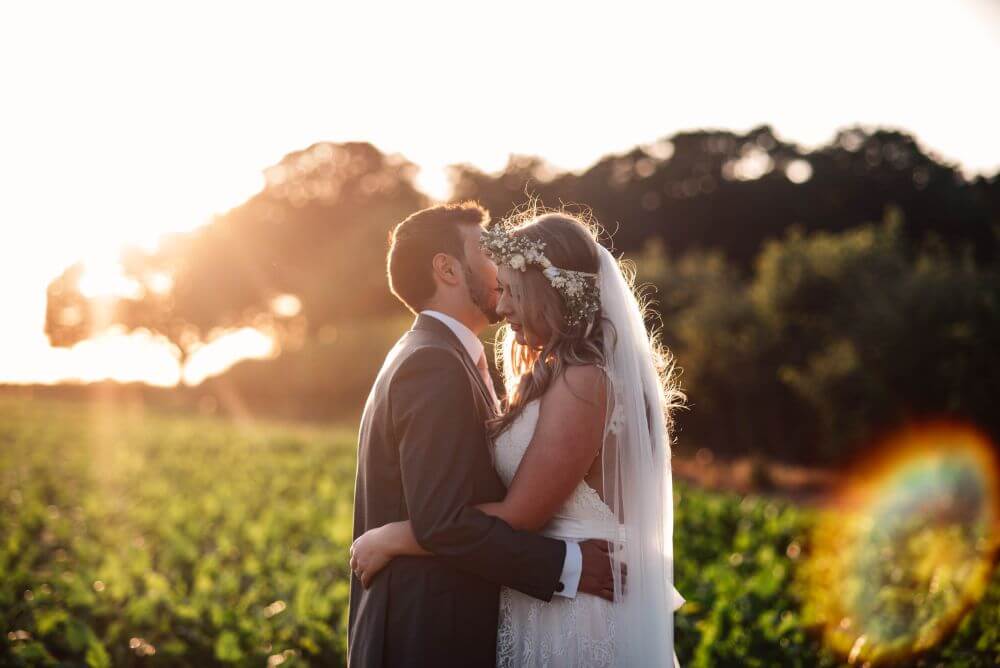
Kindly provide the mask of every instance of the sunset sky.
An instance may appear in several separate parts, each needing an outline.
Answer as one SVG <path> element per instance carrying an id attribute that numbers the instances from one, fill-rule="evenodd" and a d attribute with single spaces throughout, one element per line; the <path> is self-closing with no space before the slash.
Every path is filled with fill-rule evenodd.
<path id="1" fill-rule="evenodd" d="M 431 195 L 447 197 L 444 166 L 467 161 L 487 170 L 501 169 L 511 152 L 541 155 L 558 167 L 581 170 L 599 158 L 686 129 L 709 127 L 743 131 L 768 122 L 782 138 L 811 147 L 829 140 L 838 128 L 854 123 L 891 126 L 915 133 L 925 148 L 975 174 L 1000 169 L 1000 89 L 994 84 L 1000 57 L 1000 3 L 988 0 L 917 3 L 899 0 L 729 3 L 710 1 L 676 3 L 505 2 L 496 9 L 474 9 L 473 3 L 144 3 L 18 3 L 0 8 L 0 79 L 4 100 L 0 126 L 0 288 L 5 310 L 0 382 L 56 382 L 67 378 L 139 380 L 172 385 L 179 373 L 166 347 L 142 337 L 113 336 L 68 350 L 51 350 L 43 333 L 46 284 L 72 262 L 84 259 L 95 291 L 115 289 L 115 254 L 125 242 L 153 247 L 164 232 L 192 229 L 247 198 L 262 186 L 262 170 L 289 152 L 319 141 L 369 140 L 384 152 L 402 154 L 422 167 L 419 182 Z M 260 334 L 244 330 L 192 363 L 192 380 L 217 371 L 241 356 L 266 354 L 269 344 Z"/>

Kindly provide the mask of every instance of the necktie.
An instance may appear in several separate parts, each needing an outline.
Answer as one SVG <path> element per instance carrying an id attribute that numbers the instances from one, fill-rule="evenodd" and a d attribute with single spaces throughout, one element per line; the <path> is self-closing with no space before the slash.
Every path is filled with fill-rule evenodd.
<path id="1" fill-rule="evenodd" d="M 499 405 L 499 403 L 491 377 L 489 373 L 485 352 L 480 355 L 477 365 L 480 373 L 492 399 L 495 407 Z"/>

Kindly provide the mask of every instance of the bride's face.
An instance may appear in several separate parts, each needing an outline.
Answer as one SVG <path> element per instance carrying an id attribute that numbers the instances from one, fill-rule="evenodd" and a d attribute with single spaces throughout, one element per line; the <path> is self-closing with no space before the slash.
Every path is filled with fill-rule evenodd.
<path id="1" fill-rule="evenodd" d="M 506 320 L 511 329 L 514 333 L 516 342 L 520 345 L 536 348 L 542 348 L 549 337 L 549 331 L 539 331 L 545 324 L 539 325 L 540 318 L 531 318 L 525 311 L 526 304 L 522 294 L 519 272 L 505 266 L 500 266 L 497 273 L 497 286 L 499 293 L 496 309 L 498 315 Z"/>

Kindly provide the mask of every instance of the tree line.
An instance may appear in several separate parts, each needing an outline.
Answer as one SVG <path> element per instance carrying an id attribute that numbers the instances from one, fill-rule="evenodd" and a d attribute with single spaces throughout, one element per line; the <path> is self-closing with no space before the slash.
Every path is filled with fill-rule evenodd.
<path id="1" fill-rule="evenodd" d="M 679 447 L 709 447 L 723 453 L 767 452 L 794 461 L 838 462 L 886 426 L 930 412 L 964 416 L 1000 434 L 988 406 L 997 393 L 1000 359 L 990 345 L 1000 340 L 1000 284 L 997 277 L 1000 176 L 970 178 L 921 148 L 912 136 L 896 130 L 847 128 L 812 152 L 781 140 L 766 125 L 744 134 L 713 130 L 679 133 L 623 154 L 605 157 L 581 173 L 557 171 L 538 157 L 513 156 L 504 170 L 490 175 L 466 164 L 450 168 L 455 199 L 479 199 L 497 218 L 533 199 L 547 206 L 585 206 L 606 229 L 608 243 L 637 263 L 640 278 L 654 286 L 664 340 L 677 356 L 692 409 L 679 415 Z M 250 199 L 189 234 L 175 235 L 153 252 L 129 248 L 122 256 L 123 271 L 137 285 L 133 297 L 89 298 L 80 291 L 81 265 L 72 265 L 48 287 L 46 332 L 54 345 L 70 346 L 116 324 L 128 330 L 147 329 L 170 340 L 182 365 L 196 348 L 226 328 L 250 325 L 272 332 L 284 350 L 276 360 L 244 362 L 204 385 L 206 392 L 222 383 L 255 406 L 312 417 L 356 412 L 385 351 L 407 316 L 385 287 L 384 256 L 388 232 L 402 218 L 432 201 L 414 183 L 416 167 L 401 156 L 384 154 L 369 143 L 320 143 L 289 154 L 265 172 L 266 186 Z"/>

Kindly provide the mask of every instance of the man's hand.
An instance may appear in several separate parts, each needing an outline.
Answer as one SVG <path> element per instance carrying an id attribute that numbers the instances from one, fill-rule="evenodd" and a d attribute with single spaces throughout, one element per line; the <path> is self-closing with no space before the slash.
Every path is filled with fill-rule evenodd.
<path id="1" fill-rule="evenodd" d="M 608 541 L 591 539 L 580 543 L 582 558 L 582 571 L 578 591 L 598 596 L 610 601 L 614 601 L 614 586 L 612 574 L 612 567 L 610 551 L 611 547 Z M 626 564 L 621 563 L 621 583 L 624 592 L 627 572 Z"/>

